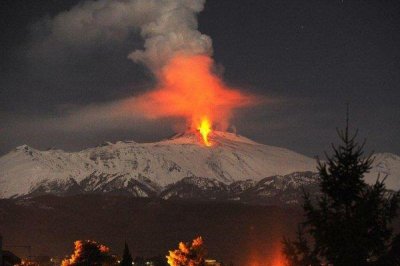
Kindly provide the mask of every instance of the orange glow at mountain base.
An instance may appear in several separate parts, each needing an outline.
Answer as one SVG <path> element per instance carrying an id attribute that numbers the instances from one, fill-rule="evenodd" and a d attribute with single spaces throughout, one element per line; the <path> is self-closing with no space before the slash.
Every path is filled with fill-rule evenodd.
<path id="1" fill-rule="evenodd" d="M 268 252 L 264 252 L 263 249 L 258 246 L 256 247 L 250 248 L 247 255 L 248 256 L 247 261 L 245 265 L 252 266 L 283 266 L 288 265 L 287 261 L 282 251 L 282 244 L 279 242 L 273 243 L 275 242 L 274 240 L 268 248 Z"/>

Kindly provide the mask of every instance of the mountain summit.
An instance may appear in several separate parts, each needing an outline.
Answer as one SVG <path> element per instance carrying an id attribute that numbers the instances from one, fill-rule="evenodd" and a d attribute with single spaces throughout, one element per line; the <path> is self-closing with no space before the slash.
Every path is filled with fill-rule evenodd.
<path id="1" fill-rule="evenodd" d="M 78 152 L 67 152 L 60 150 L 39 151 L 24 144 L 0 158 L 0 198 L 7 198 L 48 193 L 58 194 L 75 193 L 121 193 L 137 196 L 156 196 L 168 189 L 170 192 L 172 184 L 182 184 L 181 180 L 203 180 L 202 185 L 209 186 L 217 183 L 221 186 L 236 184 L 241 181 L 243 186 L 258 182 L 267 177 L 287 175 L 296 172 L 306 172 L 315 171 L 316 163 L 313 159 L 287 149 L 260 144 L 242 136 L 226 132 L 214 131 L 210 136 L 212 147 L 204 146 L 199 134 L 191 133 L 178 134 L 172 138 L 152 143 L 138 143 L 131 141 L 121 141 L 114 143 L 106 143 L 100 146 L 83 150 Z M 376 163 L 377 167 L 373 169 L 373 173 L 382 172 L 387 172 L 398 176 L 391 184 L 396 190 L 400 185 L 398 171 L 400 163 L 400 157 L 392 154 L 379 154 L 381 161 Z"/>

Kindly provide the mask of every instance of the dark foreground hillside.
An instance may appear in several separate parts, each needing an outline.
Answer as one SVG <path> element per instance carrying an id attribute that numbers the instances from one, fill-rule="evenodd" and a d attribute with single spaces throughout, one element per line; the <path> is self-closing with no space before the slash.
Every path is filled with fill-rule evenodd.
<path id="1" fill-rule="evenodd" d="M 199 235 L 203 236 L 209 252 L 209 257 L 220 259 L 227 263 L 232 262 L 236 265 L 266 265 L 276 257 L 282 236 L 288 234 L 292 234 L 298 221 L 302 218 L 300 209 L 286 208 L 271 206 L 255 206 L 236 203 L 166 201 L 125 197 L 97 195 L 84 195 L 67 197 L 45 196 L 32 199 L 16 200 L 0 200 L 0 231 L 3 235 L 5 245 L 32 245 L 32 255 L 47 255 L 59 257 L 72 253 L 73 241 L 80 239 L 93 239 L 110 246 L 114 253 L 121 254 L 124 242 L 127 241 L 134 256 L 144 256 L 165 255 L 169 249 L 175 248 L 180 240 L 188 241 Z M 20 255 L 26 255 L 26 251 L 22 249 L 14 249 Z"/>

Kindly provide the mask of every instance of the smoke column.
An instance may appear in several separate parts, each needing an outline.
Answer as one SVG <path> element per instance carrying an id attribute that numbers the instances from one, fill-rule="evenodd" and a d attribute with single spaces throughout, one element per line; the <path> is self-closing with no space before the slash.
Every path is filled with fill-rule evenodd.
<path id="1" fill-rule="evenodd" d="M 148 118 L 176 117 L 185 119 L 187 126 L 193 130 L 199 130 L 206 135 L 213 129 L 226 129 L 232 114 L 235 109 L 255 104 L 254 98 L 244 94 L 238 90 L 229 88 L 214 71 L 214 62 L 212 58 L 212 42 L 210 37 L 199 32 L 198 27 L 197 15 L 204 9 L 205 0 L 100 0 L 83 2 L 49 20 L 42 22 L 42 32 L 49 33 L 33 47 L 33 51 L 38 47 L 44 50 L 57 44 L 62 43 L 69 47 L 77 46 L 82 47 L 93 45 L 98 43 L 128 41 L 132 33 L 139 33 L 144 42 L 143 48 L 130 52 L 128 58 L 149 68 L 157 80 L 157 86 L 151 91 L 134 98 L 122 101 L 120 110 L 125 113 L 140 113 Z"/>
<path id="2" fill-rule="evenodd" d="M 250 96 L 245 95 L 238 90 L 228 88 L 217 75 L 212 72 L 213 65 L 213 61 L 209 56 L 203 55 L 175 55 L 166 66 L 164 66 L 158 75 L 159 79 L 159 86 L 155 90 L 145 94 L 128 103 L 126 105 L 141 111 L 151 118 L 168 117 L 184 117 L 187 122 L 187 126 L 192 129 L 197 129 L 205 118 L 216 128 L 223 130 L 228 127 L 229 119 L 232 115 L 232 111 L 236 108 L 247 106 L 252 104 L 255 100 Z"/>
<path id="3" fill-rule="evenodd" d="M 214 62 L 211 57 L 212 52 L 211 39 L 197 30 L 197 21 L 196 14 L 204 8 L 204 1 L 176 1 L 169 1 L 169 5 L 163 9 L 162 15 L 156 20 L 142 26 L 142 35 L 145 40 L 145 49 L 132 52 L 128 57 L 137 62 L 142 62 L 151 69 L 158 79 L 158 85 L 156 89 L 135 99 L 129 106 L 144 113 L 148 117 L 152 118 L 167 117 L 182 117 L 186 119 L 187 126 L 193 130 L 199 129 L 202 134 L 205 142 L 209 146 L 207 136 L 214 127 L 223 130 L 227 128 L 234 109 L 250 105 L 255 102 L 251 96 L 245 95 L 238 90 L 228 88 L 219 77 L 213 72 Z"/>

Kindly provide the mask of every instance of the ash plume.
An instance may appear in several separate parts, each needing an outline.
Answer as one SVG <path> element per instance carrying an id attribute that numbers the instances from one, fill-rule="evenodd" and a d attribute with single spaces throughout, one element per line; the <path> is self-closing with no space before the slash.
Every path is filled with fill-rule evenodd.
<path id="1" fill-rule="evenodd" d="M 126 57 L 133 61 L 146 66 L 153 74 L 156 80 L 154 88 L 146 93 L 112 103 L 104 104 L 104 108 L 97 106 L 99 119 L 109 119 L 115 117 L 124 117 L 128 115 L 150 119 L 179 118 L 185 120 L 185 127 L 197 130 L 202 120 L 210 120 L 210 127 L 225 130 L 235 109 L 249 106 L 255 104 L 254 97 L 244 94 L 237 89 L 232 89 L 223 82 L 220 76 L 215 73 L 215 65 L 212 57 L 212 42 L 210 37 L 199 32 L 198 27 L 197 14 L 204 9 L 205 0 L 99 0 L 82 2 L 69 10 L 58 14 L 54 18 L 41 21 L 35 28 L 36 36 L 31 51 L 32 55 L 51 50 L 60 45 L 69 49 L 76 47 L 89 47 L 106 43 L 130 42 L 134 36 L 142 41 L 142 46 L 133 48 Z M 79 112 L 74 112 L 73 116 L 84 116 L 85 108 L 80 108 Z M 68 114 L 68 120 L 73 121 L 79 120 Z M 54 55 L 58 56 L 59 51 L 55 50 Z M 110 112 L 110 106 L 114 107 Z"/>
<path id="2" fill-rule="evenodd" d="M 198 26 L 196 14 L 204 9 L 205 0 L 174 0 L 172 1 L 163 1 L 163 4 L 159 6 L 160 13 L 155 20 L 142 25 L 141 30 L 141 36 L 145 39 L 144 50 L 137 50 L 131 53 L 128 57 L 137 62 L 142 62 L 153 70 L 157 70 L 164 66 L 172 58 L 177 54 L 182 55 L 195 55 L 202 54 L 211 55 L 212 51 L 212 42 L 210 37 L 201 33 L 197 30 Z"/>
<path id="3" fill-rule="evenodd" d="M 32 28 L 35 39 L 32 47 L 31 54 L 40 53 L 46 51 L 52 47 L 62 45 L 69 48 L 80 47 L 89 47 L 98 43 L 119 42 L 128 41 L 134 35 L 140 35 L 144 41 L 143 48 L 132 50 L 128 57 L 135 62 L 143 63 L 155 73 L 161 68 L 176 54 L 196 55 L 201 54 L 212 55 L 212 42 L 209 36 L 202 34 L 198 31 L 197 14 L 204 9 L 205 0 L 99 0 L 97 1 L 85 1 L 73 7 L 69 10 L 61 13 L 52 18 L 47 18 L 37 23 Z"/>

